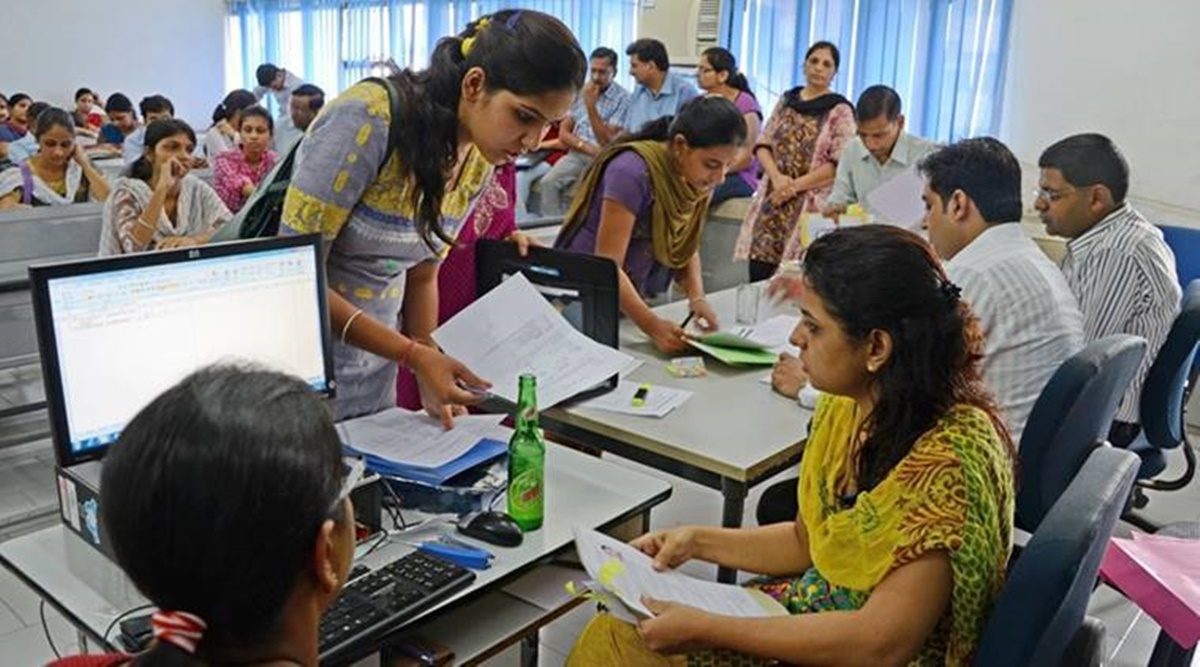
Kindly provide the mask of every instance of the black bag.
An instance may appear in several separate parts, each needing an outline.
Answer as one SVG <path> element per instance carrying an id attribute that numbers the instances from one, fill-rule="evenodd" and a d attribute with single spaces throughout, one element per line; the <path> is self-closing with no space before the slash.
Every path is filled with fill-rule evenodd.
<path id="1" fill-rule="evenodd" d="M 240 211 L 211 239 L 216 242 L 229 240 L 273 237 L 278 235 L 285 197 L 291 182 L 294 163 L 302 138 L 292 145 L 263 180 Z M 399 93 L 392 81 L 386 78 L 372 77 L 364 80 L 382 86 L 387 90 L 391 112 L 391 119 L 388 131 L 388 158 L 396 148 L 394 143 L 399 137 L 400 102 Z M 388 162 L 386 157 L 380 168 Z"/>

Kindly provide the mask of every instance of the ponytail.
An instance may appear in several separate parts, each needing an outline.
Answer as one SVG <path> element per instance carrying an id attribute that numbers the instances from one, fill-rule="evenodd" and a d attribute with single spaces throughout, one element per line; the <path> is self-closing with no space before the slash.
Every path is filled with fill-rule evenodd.
<path id="1" fill-rule="evenodd" d="M 731 75 L 727 80 L 728 85 L 753 97 L 755 96 L 749 85 L 748 81 L 744 74 L 739 72 Z"/>
<path id="2" fill-rule="evenodd" d="M 554 17 L 533 10 L 504 10 L 475 20 L 459 35 L 440 39 L 431 55 L 429 68 L 422 71 L 405 70 L 392 77 L 399 93 L 403 117 L 398 125 L 400 134 L 388 142 L 396 148 L 405 177 L 412 177 L 411 203 L 416 212 L 414 223 L 421 238 L 433 250 L 438 240 L 451 245 L 454 240 L 441 228 L 441 207 L 445 192 L 447 174 L 457 158 L 458 112 L 463 77 L 472 67 L 483 69 L 487 91 L 506 90 L 518 95 L 534 95 L 562 91 L 576 92 L 582 87 L 587 67 L 586 57 L 570 30 Z"/>

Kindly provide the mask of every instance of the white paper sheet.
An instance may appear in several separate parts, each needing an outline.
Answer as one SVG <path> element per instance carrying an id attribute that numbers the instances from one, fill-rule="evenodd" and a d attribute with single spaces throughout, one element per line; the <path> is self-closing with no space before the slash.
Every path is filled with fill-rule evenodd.
<path id="1" fill-rule="evenodd" d="M 623 381 L 612 391 L 580 403 L 578 407 L 593 408 L 632 415 L 659 418 L 664 417 L 689 399 L 693 392 L 654 384 L 646 393 L 643 406 L 634 406 L 631 401 L 642 383 Z"/>
<path id="2" fill-rule="evenodd" d="M 739 617 L 763 617 L 787 614 L 786 610 L 777 602 L 761 592 L 736 585 L 713 582 L 696 579 L 675 571 L 658 572 L 653 569 L 652 559 L 629 545 L 591 529 L 575 525 L 574 536 L 580 558 L 587 572 L 600 587 L 614 595 L 634 613 L 646 617 L 654 615 L 640 602 L 643 596 L 660 600 L 677 602 L 717 614 Z"/>
<path id="3" fill-rule="evenodd" d="M 914 170 L 908 170 L 886 181 L 866 196 L 866 204 L 876 215 L 876 222 L 886 223 L 912 230 L 920 230 L 925 211 L 921 196 L 924 185 L 924 178 Z"/>
<path id="4" fill-rule="evenodd" d="M 810 213 L 806 215 L 803 224 L 805 225 L 803 234 L 801 239 L 805 247 L 822 236 L 838 229 L 839 225 L 838 221 L 819 215 Z"/>
<path id="5" fill-rule="evenodd" d="M 516 274 L 474 302 L 434 332 L 434 339 L 449 354 L 465 364 L 477 375 L 493 383 L 492 393 L 516 403 L 519 375 L 528 372 L 537 376 L 538 409 L 549 408 L 620 373 L 636 363 L 629 355 L 595 342 L 573 328 L 537 291 L 523 274 Z"/>
<path id="6" fill-rule="evenodd" d="M 454 430 L 444 430 L 440 422 L 424 414 L 393 407 L 379 413 L 341 422 L 337 428 L 345 442 L 359 451 L 404 464 L 428 468 L 438 468 L 466 454 L 483 438 L 495 438 L 504 415 L 469 415 L 456 417 Z"/>

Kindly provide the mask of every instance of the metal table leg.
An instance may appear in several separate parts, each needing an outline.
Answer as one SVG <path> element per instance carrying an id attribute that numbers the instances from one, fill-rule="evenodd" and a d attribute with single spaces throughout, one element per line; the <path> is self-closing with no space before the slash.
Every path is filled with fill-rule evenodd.
<path id="1" fill-rule="evenodd" d="M 728 528 L 741 528 L 744 512 L 744 507 L 747 490 L 746 484 L 729 478 L 721 478 L 721 491 L 723 499 L 722 526 Z M 719 567 L 717 580 L 724 583 L 735 583 L 737 571 L 731 568 Z"/>

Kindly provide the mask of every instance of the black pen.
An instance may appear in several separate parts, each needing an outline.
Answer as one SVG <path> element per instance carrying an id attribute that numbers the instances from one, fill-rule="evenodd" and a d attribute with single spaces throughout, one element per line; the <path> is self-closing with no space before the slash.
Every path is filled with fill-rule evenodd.
<path id="1" fill-rule="evenodd" d="M 689 311 L 687 316 L 680 326 L 681 329 L 686 328 L 691 321 L 695 315 L 694 311 Z"/>

